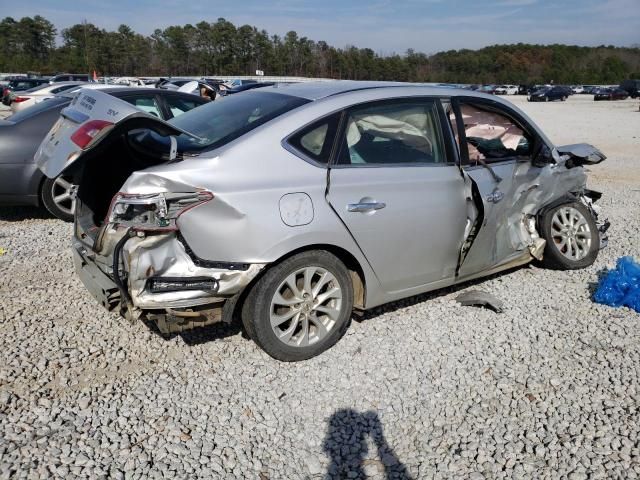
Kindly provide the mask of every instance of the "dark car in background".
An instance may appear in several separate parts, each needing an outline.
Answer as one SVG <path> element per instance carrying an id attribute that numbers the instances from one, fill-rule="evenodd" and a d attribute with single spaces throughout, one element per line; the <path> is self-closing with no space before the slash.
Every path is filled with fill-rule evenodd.
<path id="1" fill-rule="evenodd" d="M 8 82 L 9 83 L 2 88 L 2 104 L 9 106 L 12 101 L 12 92 L 16 92 L 25 91 L 41 85 L 48 83 L 48 79 L 34 78 L 21 78 L 17 79 L 13 79 Z"/>
<path id="2" fill-rule="evenodd" d="M 640 96 L 640 80 L 634 79 L 636 80 L 631 79 L 625 80 L 620 84 L 619 88 L 625 90 L 631 98 L 636 98 Z"/>
<path id="3" fill-rule="evenodd" d="M 570 94 L 568 92 L 566 87 L 558 86 L 552 87 L 544 87 L 534 91 L 528 96 L 528 101 L 533 102 L 539 101 L 540 102 L 546 102 L 559 100 L 564 101 L 568 98 Z"/>
<path id="4" fill-rule="evenodd" d="M 594 101 L 617 100 L 624 100 L 628 98 L 629 94 L 627 91 L 620 88 L 602 88 L 597 90 L 594 94 Z"/>
<path id="5" fill-rule="evenodd" d="M 74 93 L 66 93 L 37 104 L 0 121 L 0 205 L 43 205 L 55 216 L 67 221 L 72 221 L 75 201 L 75 186 L 66 178 L 62 176 L 52 179 L 45 178 L 34 162 L 34 156 L 40 143 L 59 117 L 61 110 L 69 105 L 74 97 Z M 139 109 L 163 120 L 167 120 L 206 103 L 207 100 L 194 95 L 167 90 L 117 87 L 105 89 L 104 91 L 133 105 Z"/>

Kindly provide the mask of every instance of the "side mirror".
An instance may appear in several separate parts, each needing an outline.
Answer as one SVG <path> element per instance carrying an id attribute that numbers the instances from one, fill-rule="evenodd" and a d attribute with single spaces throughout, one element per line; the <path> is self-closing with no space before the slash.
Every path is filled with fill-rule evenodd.
<path id="1" fill-rule="evenodd" d="M 547 144 L 543 144 L 533 159 L 533 165 L 537 167 L 543 167 L 549 164 L 559 163 L 560 157 L 558 153 L 554 147 L 553 151 Z"/>

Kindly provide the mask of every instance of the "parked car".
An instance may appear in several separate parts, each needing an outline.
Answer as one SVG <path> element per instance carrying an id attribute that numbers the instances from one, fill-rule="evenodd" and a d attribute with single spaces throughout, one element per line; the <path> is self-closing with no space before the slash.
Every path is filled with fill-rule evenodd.
<path id="1" fill-rule="evenodd" d="M 584 87 L 581 85 L 575 85 L 571 87 L 572 92 L 575 94 L 582 94 L 584 91 Z"/>
<path id="2" fill-rule="evenodd" d="M 137 77 L 119 77 L 114 79 L 112 83 L 118 85 L 133 87 L 146 87 L 147 85 L 143 80 Z"/>
<path id="3" fill-rule="evenodd" d="M 161 78 L 155 84 L 156 88 L 159 88 L 171 90 L 176 90 L 186 84 L 193 81 L 193 79 L 171 78 Z"/>
<path id="4" fill-rule="evenodd" d="M 54 83 L 75 81 L 86 82 L 90 82 L 93 80 L 89 74 L 73 74 L 65 73 L 56 75 L 50 79 L 49 78 L 49 83 L 53 84 Z"/>
<path id="5" fill-rule="evenodd" d="M 489 94 L 495 94 L 496 92 L 496 85 L 483 85 L 476 89 L 477 93 L 478 92 Z"/>
<path id="6" fill-rule="evenodd" d="M 7 106 L 11 105 L 14 94 L 18 92 L 22 92 L 41 85 L 48 83 L 48 80 L 44 79 L 32 78 L 22 78 L 18 79 L 10 80 L 8 84 L 3 88 L 2 95 L 2 103 Z"/>
<path id="7" fill-rule="evenodd" d="M 34 156 L 40 143 L 59 117 L 62 109 L 70 105 L 74 96 L 73 92 L 55 96 L 47 101 L 36 104 L 9 117 L 4 121 L 0 121 L 0 205 L 44 205 L 54 216 L 70 222 L 73 218 L 75 186 L 68 177 L 62 176 L 52 179 L 46 179 L 34 163 Z M 91 84 L 92 88 L 105 92 L 136 108 L 158 118 L 169 119 L 203 104 L 205 100 L 195 96 L 174 92 L 152 89 L 129 88 Z"/>
<path id="8" fill-rule="evenodd" d="M 501 85 L 495 88 L 495 94 L 500 95 L 514 95 L 518 94 L 519 90 L 519 89 L 517 85 Z"/>
<path id="9" fill-rule="evenodd" d="M 219 92 L 221 96 L 231 95 L 249 90 L 253 90 L 254 89 L 268 87 L 276 84 L 273 82 L 257 82 L 253 83 L 246 83 L 242 85 L 227 89 L 221 89 Z"/>
<path id="10" fill-rule="evenodd" d="M 50 84 L 46 83 L 17 94 L 12 97 L 11 105 L 11 109 L 13 113 L 20 111 L 42 101 L 49 99 L 58 94 L 85 84 L 87 82 L 59 82 L 61 83 Z"/>
<path id="11" fill-rule="evenodd" d="M 247 79 L 235 79 L 229 82 L 226 82 L 226 85 L 230 88 L 234 88 L 250 84 L 253 84 L 258 83 L 257 80 Z"/>
<path id="12" fill-rule="evenodd" d="M 602 88 L 595 91 L 594 96 L 594 101 L 613 100 L 624 100 L 628 98 L 629 94 L 627 91 L 620 88 Z"/>
<path id="13" fill-rule="evenodd" d="M 569 95 L 565 87 L 557 86 L 553 87 L 544 87 L 531 93 L 527 100 L 531 102 L 542 101 L 546 102 L 559 100 L 564 101 L 568 98 Z"/>
<path id="14" fill-rule="evenodd" d="M 631 98 L 636 98 L 640 96 L 640 80 L 636 80 L 628 79 L 630 80 L 625 80 L 620 84 L 620 88 L 626 91 Z"/>
<path id="15" fill-rule="evenodd" d="M 248 335 L 271 356 L 284 361 L 306 360 L 333 346 L 348 328 L 353 308 L 364 310 L 394 300 L 459 283 L 540 259 L 548 268 L 580 269 L 593 263 L 605 238 L 606 224 L 598 219 L 592 204 L 600 195 L 587 189 L 584 165 L 602 162 L 606 156 L 586 143 L 557 148 L 523 111 L 497 97 L 464 90 L 374 82 L 335 81 L 261 88 L 210 103 L 167 122 L 140 113 L 125 103 L 98 91 L 82 91 L 38 149 L 37 162 L 49 179 L 70 174 L 79 185 L 73 244 L 74 261 L 80 278 L 99 302 L 131 319 L 152 318 L 164 334 L 240 316 Z"/>

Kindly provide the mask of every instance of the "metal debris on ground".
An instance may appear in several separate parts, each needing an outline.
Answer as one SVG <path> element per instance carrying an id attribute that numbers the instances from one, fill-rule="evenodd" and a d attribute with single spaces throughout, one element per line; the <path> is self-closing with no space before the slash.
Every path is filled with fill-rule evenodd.
<path id="1" fill-rule="evenodd" d="M 504 310 L 504 305 L 502 301 L 489 293 L 477 290 L 473 290 L 462 293 L 455 300 L 463 306 L 469 306 L 484 307 L 492 310 L 497 313 L 502 313 Z"/>

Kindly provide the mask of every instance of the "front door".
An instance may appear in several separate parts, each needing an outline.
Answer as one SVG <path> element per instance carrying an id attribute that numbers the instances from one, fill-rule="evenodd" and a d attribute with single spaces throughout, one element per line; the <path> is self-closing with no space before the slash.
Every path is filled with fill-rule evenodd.
<path id="1" fill-rule="evenodd" d="M 459 276 L 464 277 L 495 266 L 521 254 L 524 249 L 515 227 L 522 222 L 522 205 L 517 204 L 517 189 L 524 177 L 532 176 L 531 153 L 534 138 L 525 128 L 505 107 L 495 102 L 488 103 L 475 99 L 458 101 L 457 118 L 452 116 L 452 126 L 458 137 L 464 172 L 474 181 L 483 203 L 483 221 L 459 271 Z"/>
<path id="2" fill-rule="evenodd" d="M 445 151 L 438 107 L 430 98 L 369 103 L 353 108 L 347 112 L 337 154 L 330 170 L 328 197 L 331 206 L 347 227 L 372 267 L 386 293 L 393 293 L 454 278 L 459 252 L 465 229 L 466 203 L 464 183 L 458 168 Z"/>

